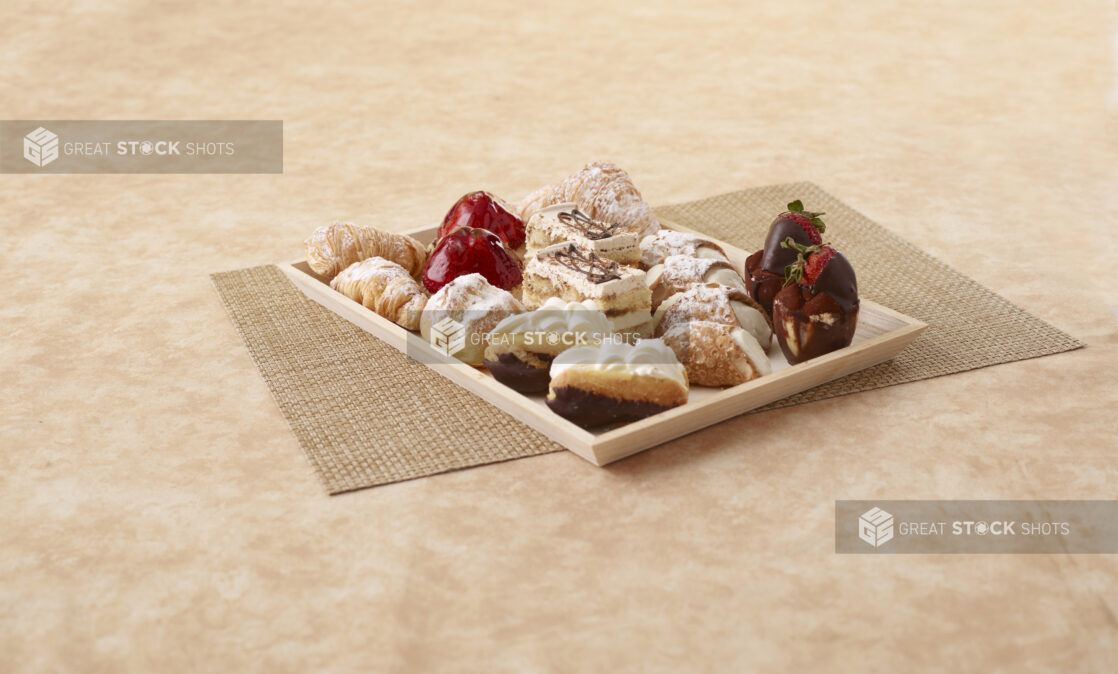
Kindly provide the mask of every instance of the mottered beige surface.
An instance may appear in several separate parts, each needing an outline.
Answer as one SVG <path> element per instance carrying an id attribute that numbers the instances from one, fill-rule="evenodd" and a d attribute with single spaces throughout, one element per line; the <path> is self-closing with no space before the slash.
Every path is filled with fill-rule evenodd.
<path id="1" fill-rule="evenodd" d="M 11 2 L 3 7 L 0 118 L 257 118 L 286 120 L 283 176 L 0 176 L 0 225 L 5 236 L 0 456 L 0 671 L 716 671 L 1113 670 L 1118 654 L 1118 559 L 1102 556 L 835 556 L 832 501 L 839 498 L 1113 498 L 1118 304 L 1113 295 L 1118 172 L 1118 91 L 1113 40 L 1118 14 L 1111 2 L 859 3 L 566 3 L 535 12 L 504 2 L 465 12 L 445 4 L 130 4 L 103 0 L 53 6 Z M 1088 343 L 1086 349 L 742 417 L 599 471 L 566 451 L 334 497 L 323 494 L 212 289 L 207 273 L 294 258 L 307 231 L 335 216 L 400 230 L 436 222 L 459 194 L 482 186 L 512 198 L 566 175 L 594 157 L 626 167 L 653 204 L 676 203 L 749 186 L 809 180 L 1026 310 Z"/>

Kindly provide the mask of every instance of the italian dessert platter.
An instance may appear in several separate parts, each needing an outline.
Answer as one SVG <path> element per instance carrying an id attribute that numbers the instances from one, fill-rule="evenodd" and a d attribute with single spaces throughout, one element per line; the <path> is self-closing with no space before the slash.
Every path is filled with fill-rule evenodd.
<path id="1" fill-rule="evenodd" d="M 314 228 L 304 241 L 304 257 L 283 269 L 308 297 L 594 463 L 602 465 L 765 404 L 892 358 L 925 327 L 915 320 L 859 297 L 855 263 L 830 242 L 822 213 L 810 211 L 799 201 L 775 207 L 765 238 L 752 253 L 657 217 L 625 170 L 609 162 L 593 162 L 563 179 L 547 184 L 513 203 L 486 191 L 470 191 L 453 204 L 439 223 L 396 234 L 369 224 L 335 222 Z"/>

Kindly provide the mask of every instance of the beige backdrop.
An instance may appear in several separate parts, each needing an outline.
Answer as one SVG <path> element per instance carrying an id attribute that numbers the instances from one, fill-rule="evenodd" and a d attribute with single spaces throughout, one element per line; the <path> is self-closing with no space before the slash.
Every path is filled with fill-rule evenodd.
<path id="1" fill-rule="evenodd" d="M 8 0 L 0 9 L 0 118 L 280 118 L 286 122 L 283 176 L 0 176 L 0 225 L 8 251 L 0 269 L 6 300 L 0 307 L 0 671 L 656 671 L 997 669 L 1112 671 L 1118 661 L 1118 559 L 1103 556 L 871 557 L 833 555 L 833 501 L 837 498 L 1114 498 L 1118 306 L 1113 294 L 1118 220 L 1118 127 L 1113 2 L 686 3 L 572 1 L 529 12 L 517 1 L 467 9 L 451 3 L 165 3 L 156 7 L 103 0 L 36 5 Z M 759 184 L 811 180 L 1019 305 L 1088 342 L 1085 350 L 741 418 L 600 471 L 565 452 L 334 497 L 325 497 L 210 287 L 209 272 L 293 258 L 309 229 L 337 216 L 397 229 L 436 222 L 460 193 L 483 187 L 514 198 L 597 157 L 620 162 L 655 203 L 675 202 Z"/>

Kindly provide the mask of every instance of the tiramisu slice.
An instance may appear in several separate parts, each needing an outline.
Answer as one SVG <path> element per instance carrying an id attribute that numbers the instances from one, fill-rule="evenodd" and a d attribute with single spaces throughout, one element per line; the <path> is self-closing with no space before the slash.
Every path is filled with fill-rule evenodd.
<path id="1" fill-rule="evenodd" d="M 645 272 L 602 257 L 571 242 L 566 242 L 541 249 L 530 258 L 524 272 L 523 301 L 530 308 L 539 308 L 549 297 L 578 302 L 588 299 L 610 319 L 615 331 L 645 335 L 650 328 L 651 312 L 651 292 L 645 284 Z"/>
<path id="2" fill-rule="evenodd" d="M 641 259 L 641 250 L 638 235 L 618 225 L 590 218 L 573 203 L 564 203 L 544 208 L 533 215 L 527 224 L 527 255 L 549 246 L 568 241 L 593 252 L 600 257 L 624 264 L 637 265 Z"/>

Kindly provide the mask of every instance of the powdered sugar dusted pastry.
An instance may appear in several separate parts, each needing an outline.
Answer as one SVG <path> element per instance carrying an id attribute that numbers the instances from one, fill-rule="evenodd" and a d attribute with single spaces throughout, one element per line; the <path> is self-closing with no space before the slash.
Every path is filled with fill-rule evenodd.
<path id="1" fill-rule="evenodd" d="M 662 229 L 654 235 L 646 237 L 640 242 L 641 254 L 641 266 L 646 269 L 663 262 L 666 257 L 673 255 L 682 255 L 700 258 L 720 260 L 728 263 L 729 260 L 723 249 L 712 241 L 696 234 Z"/>
<path id="2" fill-rule="evenodd" d="M 639 192 L 626 172 L 616 165 L 606 162 L 592 162 L 557 185 L 540 188 L 527 196 L 518 205 L 521 218 L 526 222 L 540 209 L 560 203 L 574 202 L 582 212 L 592 218 L 619 225 L 628 231 L 637 235 L 638 240 L 659 230 L 659 223 L 648 204 L 644 202 Z"/>
<path id="3" fill-rule="evenodd" d="M 602 257 L 624 264 L 636 265 L 640 260 L 641 252 L 637 236 L 618 225 L 590 218 L 573 203 L 564 203 L 546 207 L 536 212 L 527 223 L 527 251 L 529 256 L 540 249 L 559 243 L 569 241 Z"/>
<path id="4" fill-rule="evenodd" d="M 414 278 L 400 265 L 380 257 L 373 257 L 363 261 L 354 263 L 333 278 L 330 284 L 333 289 L 360 303 L 367 308 L 409 330 L 418 330 L 421 314 L 427 301 L 427 295 Z"/>
<path id="5" fill-rule="evenodd" d="M 729 263 L 718 260 L 692 257 L 683 255 L 672 255 L 665 258 L 664 262 L 653 266 L 647 271 L 647 282 L 652 294 L 652 304 L 654 308 L 675 293 L 684 292 L 696 285 L 707 283 L 715 283 L 745 292 L 744 281 Z"/>
<path id="6" fill-rule="evenodd" d="M 615 341 L 605 341 L 602 345 L 572 348 L 556 357 L 551 366 L 551 380 L 546 403 L 553 411 L 579 425 L 588 428 L 619 422 L 635 421 L 686 403 L 689 391 L 687 373 L 672 351 L 660 339 L 646 339 L 631 345 Z"/>
<path id="7" fill-rule="evenodd" d="M 509 316 L 526 311 L 525 307 L 509 292 L 490 285 L 481 274 L 474 273 L 458 277 L 443 287 L 429 299 L 423 312 L 420 327 L 423 338 L 437 347 L 445 345 L 449 354 L 468 364 L 481 366 L 484 356 L 486 336 L 496 325 Z M 433 331 L 437 340 L 431 342 Z M 458 328 L 465 330 L 459 334 Z"/>
<path id="8" fill-rule="evenodd" d="M 488 335 L 484 362 L 489 371 L 500 382 L 516 390 L 526 393 L 542 393 L 547 391 L 550 378 L 549 371 L 553 358 L 571 348 L 596 344 L 611 335 L 612 327 L 605 315 L 589 302 L 568 302 L 555 297 L 549 299 L 537 310 L 506 317 Z"/>
<path id="9" fill-rule="evenodd" d="M 646 329 L 651 317 L 651 293 L 645 283 L 645 272 L 601 257 L 572 243 L 561 243 L 538 251 L 528 262 L 524 272 L 523 295 L 525 304 L 531 308 L 539 307 L 550 297 L 579 302 L 587 299 L 610 319 L 616 332 L 640 332 Z"/>
<path id="10" fill-rule="evenodd" d="M 762 307 L 745 292 L 714 283 L 708 283 L 694 286 L 685 292 L 672 295 L 660 304 L 653 317 L 654 336 L 661 336 L 676 325 L 692 321 L 709 321 L 746 329 L 766 351 L 771 344 L 773 333 L 772 323 Z"/>
<path id="11" fill-rule="evenodd" d="M 770 373 L 771 365 L 765 351 L 753 336 L 744 329 L 710 321 L 690 321 L 673 325 L 664 335 L 663 340 L 672 350 L 686 369 L 691 384 L 705 386 L 723 386 L 740 384 Z"/>
<path id="12" fill-rule="evenodd" d="M 305 242 L 307 263 L 314 272 L 327 278 L 332 278 L 353 263 L 377 256 L 400 265 L 413 277 L 418 279 L 427 255 L 425 246 L 410 236 L 384 231 L 371 227 L 364 227 L 349 223 L 336 222 L 316 229 Z"/>

